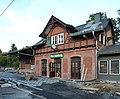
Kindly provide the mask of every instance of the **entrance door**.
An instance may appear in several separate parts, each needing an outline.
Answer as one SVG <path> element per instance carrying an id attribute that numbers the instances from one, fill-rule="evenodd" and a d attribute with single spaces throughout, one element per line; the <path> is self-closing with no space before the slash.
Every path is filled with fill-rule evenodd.
<path id="1" fill-rule="evenodd" d="M 54 59 L 54 61 L 55 62 L 51 63 L 50 70 L 50 77 L 61 77 L 61 59 Z"/>
<path id="2" fill-rule="evenodd" d="M 48 60 L 44 59 L 41 61 L 42 71 L 42 76 L 46 76 L 47 74 L 47 61 Z"/>
<path id="3" fill-rule="evenodd" d="M 74 79 L 80 79 L 81 77 L 81 58 L 79 57 L 72 57 L 71 60 L 71 78 Z"/>

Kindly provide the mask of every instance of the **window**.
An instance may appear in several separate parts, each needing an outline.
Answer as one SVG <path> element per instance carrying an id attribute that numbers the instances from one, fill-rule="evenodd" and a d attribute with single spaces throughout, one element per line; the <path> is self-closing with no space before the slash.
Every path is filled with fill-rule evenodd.
<path id="1" fill-rule="evenodd" d="M 120 65 L 119 60 L 111 60 L 110 64 L 111 62 L 110 66 L 111 64 L 110 69 L 110 74 L 120 74 L 120 70 L 118 69 L 120 69 Z"/>
<path id="2" fill-rule="evenodd" d="M 34 70 L 35 69 L 35 65 L 31 65 L 31 70 Z"/>
<path id="3" fill-rule="evenodd" d="M 51 44 L 55 44 L 56 45 L 65 43 L 64 42 L 64 33 L 60 33 L 60 34 L 52 36 L 51 37 Z"/>
<path id="4" fill-rule="evenodd" d="M 108 72 L 108 62 L 106 61 L 99 61 L 99 73 L 102 74 L 107 74 Z"/>
<path id="5" fill-rule="evenodd" d="M 62 34 L 58 34 L 58 44 L 63 44 L 64 42 L 64 33 L 60 33 Z"/>
<path id="6" fill-rule="evenodd" d="M 106 38 L 102 32 L 99 36 L 99 40 L 104 46 L 106 43 Z"/>
<path id="7" fill-rule="evenodd" d="M 51 44 L 53 44 L 57 45 L 57 35 L 55 35 L 51 37 Z"/>

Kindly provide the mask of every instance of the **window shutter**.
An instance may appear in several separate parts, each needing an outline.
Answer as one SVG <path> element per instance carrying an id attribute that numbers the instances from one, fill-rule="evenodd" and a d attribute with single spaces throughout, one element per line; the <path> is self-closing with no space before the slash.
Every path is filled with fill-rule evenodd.
<path id="1" fill-rule="evenodd" d="M 47 45 L 50 46 L 51 44 L 51 36 L 47 36 Z"/>

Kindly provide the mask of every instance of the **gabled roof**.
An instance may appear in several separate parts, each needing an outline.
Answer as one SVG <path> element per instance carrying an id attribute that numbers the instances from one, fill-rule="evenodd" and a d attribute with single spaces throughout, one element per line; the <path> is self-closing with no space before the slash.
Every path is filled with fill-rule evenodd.
<path id="1" fill-rule="evenodd" d="M 105 19 L 103 20 L 102 20 L 96 23 L 93 21 L 87 23 L 82 25 L 77 26 L 76 28 L 78 31 L 79 32 L 71 33 L 70 32 L 69 36 L 76 36 L 90 33 L 93 31 L 97 32 L 95 31 L 101 31 L 105 28 L 106 28 L 108 24 L 110 21 L 109 19 Z"/>
<path id="2" fill-rule="evenodd" d="M 118 45 L 103 46 L 98 52 L 98 55 L 109 55 L 120 54 L 120 44 Z"/>
<path id="3" fill-rule="evenodd" d="M 46 26 L 42 32 L 39 36 L 40 37 L 46 38 L 46 37 L 51 29 L 53 27 L 54 23 L 59 23 L 60 24 L 71 31 L 72 32 L 77 31 L 75 27 L 71 25 L 65 23 L 60 20 L 54 16 L 52 15 Z"/>

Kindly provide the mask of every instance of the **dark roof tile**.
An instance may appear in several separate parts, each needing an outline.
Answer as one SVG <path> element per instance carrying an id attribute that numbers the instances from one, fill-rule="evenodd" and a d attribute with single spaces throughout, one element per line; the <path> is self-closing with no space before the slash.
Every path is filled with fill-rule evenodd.
<path id="1" fill-rule="evenodd" d="M 98 55 L 103 55 L 116 54 L 120 54 L 120 45 L 112 45 L 108 46 L 104 46 L 98 51 Z"/>
<path id="2" fill-rule="evenodd" d="M 33 45 L 33 47 L 45 44 L 47 40 L 43 38 L 40 40 L 40 41 Z"/>
<path id="3" fill-rule="evenodd" d="M 68 36 L 76 36 L 90 33 L 93 31 L 101 31 L 102 30 L 108 25 L 109 21 L 110 20 L 105 19 L 104 20 L 100 20 L 102 21 L 96 23 L 93 21 L 89 22 L 86 24 L 81 25 L 76 27 L 76 29 L 79 31 L 77 32 L 68 34 L 70 35 Z"/>

